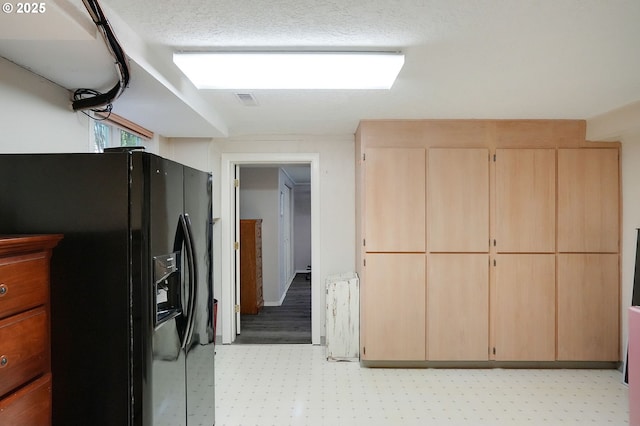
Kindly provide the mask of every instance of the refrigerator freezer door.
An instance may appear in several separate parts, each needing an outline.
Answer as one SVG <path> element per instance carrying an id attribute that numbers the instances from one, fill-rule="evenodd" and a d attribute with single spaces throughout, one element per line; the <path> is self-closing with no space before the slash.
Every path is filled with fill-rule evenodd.
<path id="1" fill-rule="evenodd" d="M 187 426 L 198 425 L 205 425 L 209 426 L 214 424 L 214 357 L 215 351 L 214 342 L 213 317 L 214 313 L 213 304 L 212 269 L 211 246 L 212 242 L 211 183 L 211 175 L 186 167 L 184 173 L 185 191 L 185 215 L 189 216 L 197 274 L 197 286 L 192 327 L 189 341 L 186 346 L 187 396 Z"/>
<path id="2" fill-rule="evenodd" d="M 151 388 L 152 396 L 152 420 L 149 424 L 155 426 L 186 426 L 186 394 L 185 355 L 181 345 L 187 320 L 184 296 L 185 292 L 184 265 L 186 256 L 182 255 L 176 267 L 183 273 L 178 273 L 175 285 L 180 288 L 178 306 L 181 314 L 166 322 L 160 327 L 150 330 L 152 334 Z M 181 165 L 153 156 L 149 156 L 149 230 L 150 256 L 155 258 L 171 253 L 176 253 L 182 250 L 183 233 L 180 221 L 183 210 L 183 173 Z"/>

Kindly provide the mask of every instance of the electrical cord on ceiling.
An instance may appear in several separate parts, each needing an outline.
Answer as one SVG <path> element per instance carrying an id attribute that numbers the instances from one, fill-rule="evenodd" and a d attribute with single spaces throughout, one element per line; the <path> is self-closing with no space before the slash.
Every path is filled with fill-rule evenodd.
<path id="1" fill-rule="evenodd" d="M 84 114 L 98 121 L 100 121 L 108 119 L 111 113 L 113 105 L 109 103 L 101 108 L 96 107 L 92 108 L 90 107 L 88 108 L 91 112 L 96 113 L 100 113 L 100 115 L 93 114 L 80 110 Z M 93 99 L 98 96 L 102 95 L 102 93 L 96 90 L 90 89 L 77 89 L 74 93 L 74 99 L 78 100 L 85 99 Z"/>
<path id="2" fill-rule="evenodd" d="M 130 76 L 127 58 L 103 12 L 96 0 L 82 0 L 93 21 L 101 33 L 115 61 L 116 70 L 118 75 L 118 81 L 112 89 L 105 93 L 101 93 L 92 89 L 78 89 L 74 92 L 73 97 L 72 107 L 74 111 L 89 109 L 94 112 L 99 112 L 107 115 L 111 113 L 112 107 L 112 101 L 118 98 L 124 91 L 128 85 Z"/>

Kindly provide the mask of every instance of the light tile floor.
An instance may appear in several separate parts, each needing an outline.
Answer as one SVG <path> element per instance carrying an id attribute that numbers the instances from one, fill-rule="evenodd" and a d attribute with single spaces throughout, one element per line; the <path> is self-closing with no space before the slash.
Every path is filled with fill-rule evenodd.
<path id="1" fill-rule="evenodd" d="M 628 388 L 622 384 L 622 374 L 616 370 L 471 369 L 381 369 L 363 368 L 356 362 L 332 362 L 325 360 L 325 347 L 308 345 L 218 345 L 216 359 L 216 426 L 257 425 L 261 426 L 310 425 L 334 426 L 457 425 L 599 425 L 628 425 Z"/>

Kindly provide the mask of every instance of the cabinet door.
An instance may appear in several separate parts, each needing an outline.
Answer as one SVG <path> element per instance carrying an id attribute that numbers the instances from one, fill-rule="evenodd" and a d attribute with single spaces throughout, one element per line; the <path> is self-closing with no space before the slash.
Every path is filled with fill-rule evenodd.
<path id="1" fill-rule="evenodd" d="M 618 254 L 558 254 L 558 360 L 619 361 L 619 288 Z"/>
<path id="2" fill-rule="evenodd" d="M 430 252 L 487 252 L 489 237 L 489 153 L 487 149 L 429 149 L 428 154 L 428 242 L 427 246 Z"/>
<path id="3" fill-rule="evenodd" d="M 365 280 L 361 288 L 362 301 L 361 308 L 362 326 L 361 330 L 362 360 L 425 360 L 425 254 L 366 254 Z"/>
<path id="4" fill-rule="evenodd" d="M 488 360 L 489 335 L 489 287 L 488 254 L 434 254 L 428 256 L 427 267 L 427 360 L 458 360 L 465 361 Z"/>
<path id="5" fill-rule="evenodd" d="M 505 253 L 514 252 L 555 252 L 555 200 L 556 170 L 554 149 L 496 149 L 496 229 L 497 251 Z"/>
<path id="6" fill-rule="evenodd" d="M 495 359 L 502 361 L 548 361 L 555 360 L 555 328 L 556 324 L 555 305 L 555 254 L 506 254 L 497 256 L 495 270 L 496 309 L 495 314 Z"/>
<path id="7" fill-rule="evenodd" d="M 426 154 L 425 149 L 413 148 L 374 148 L 366 150 L 365 171 L 365 235 L 367 252 L 425 252 L 425 204 Z"/>
<path id="8" fill-rule="evenodd" d="M 558 153 L 558 250 L 562 252 L 617 252 L 619 235 L 619 181 L 618 148 L 593 149 L 560 149 Z"/>

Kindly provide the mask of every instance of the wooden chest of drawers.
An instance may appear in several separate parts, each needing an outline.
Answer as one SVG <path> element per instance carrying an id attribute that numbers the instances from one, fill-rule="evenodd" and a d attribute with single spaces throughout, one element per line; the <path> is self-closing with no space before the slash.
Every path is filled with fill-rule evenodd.
<path id="1" fill-rule="evenodd" d="M 240 220 L 240 270 L 241 304 L 241 314 L 257 314 L 263 305 L 262 266 L 262 252 L 261 219 Z"/>
<path id="2" fill-rule="evenodd" d="M 51 384 L 49 318 L 49 262 L 52 250 L 61 239 L 62 235 L 35 235 L 33 236 L 0 236 L 0 425 L 49 425 L 51 421 Z"/>

